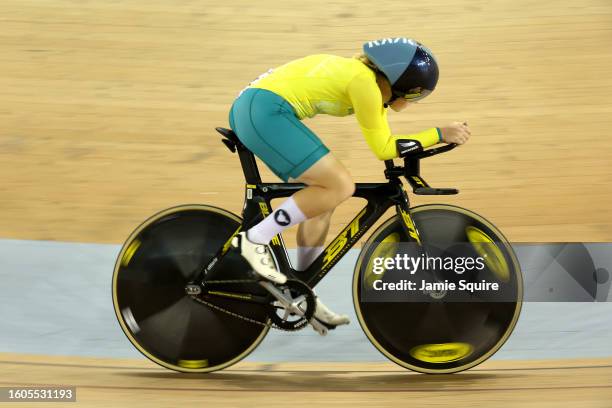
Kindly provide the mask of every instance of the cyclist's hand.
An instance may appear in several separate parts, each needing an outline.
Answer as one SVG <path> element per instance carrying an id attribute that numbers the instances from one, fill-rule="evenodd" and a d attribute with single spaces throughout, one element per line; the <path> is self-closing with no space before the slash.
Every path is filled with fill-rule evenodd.
<path id="1" fill-rule="evenodd" d="M 471 134 L 467 122 L 454 122 L 444 127 L 439 127 L 442 137 L 442 141 L 446 143 L 450 143 L 463 144 L 467 142 Z"/>

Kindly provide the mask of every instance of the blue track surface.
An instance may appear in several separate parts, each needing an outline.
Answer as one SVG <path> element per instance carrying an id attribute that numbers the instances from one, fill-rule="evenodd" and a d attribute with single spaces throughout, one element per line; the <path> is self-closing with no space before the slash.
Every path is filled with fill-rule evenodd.
<path id="1" fill-rule="evenodd" d="M 115 318 L 111 296 L 111 277 L 116 256 L 121 248 L 115 245 L 82 244 L 34 241 L 0 240 L 0 351 L 4 352 L 111 357 L 141 357 L 124 336 Z M 612 304 L 609 293 L 606 301 L 586 303 L 526 302 L 516 330 L 508 342 L 494 357 L 498 359 L 537 359 L 612 356 Z M 344 258 L 317 288 L 317 292 L 332 309 L 352 315 L 352 325 L 335 330 L 325 337 L 319 337 L 310 328 L 294 333 L 272 331 L 259 348 L 248 359 L 253 361 L 386 361 L 369 342 L 361 331 L 353 310 L 350 287 L 353 267 L 358 252 L 353 251 Z"/>

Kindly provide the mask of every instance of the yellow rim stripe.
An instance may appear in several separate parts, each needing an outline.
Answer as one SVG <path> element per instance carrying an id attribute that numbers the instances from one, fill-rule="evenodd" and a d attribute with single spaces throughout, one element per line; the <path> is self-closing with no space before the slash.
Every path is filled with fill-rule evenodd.
<path id="1" fill-rule="evenodd" d="M 414 358 L 424 362 L 438 364 L 447 363 L 457 361 L 469 356 L 473 352 L 474 348 L 469 344 L 456 342 L 457 343 L 426 344 L 417 346 L 411 349 L 409 353 Z"/>
<path id="2" fill-rule="evenodd" d="M 180 360 L 177 362 L 178 366 L 190 369 L 198 369 L 206 367 L 208 367 L 208 361 L 209 360 L 206 359 L 202 360 Z"/>
<path id="3" fill-rule="evenodd" d="M 393 233 L 383 239 L 372 253 L 365 272 L 365 283 L 367 288 L 371 288 L 375 280 L 380 279 L 384 276 L 384 272 L 378 275 L 373 272 L 373 263 L 375 258 L 391 258 L 396 254 L 399 242 L 400 242 L 400 237 L 399 233 Z"/>
<path id="4" fill-rule="evenodd" d="M 138 249 L 140 247 L 141 243 L 138 239 L 134 239 L 136 240 L 132 241 L 126 250 L 121 259 L 121 265 L 126 268 L 133 257 L 133 256 Z"/>
<path id="5" fill-rule="evenodd" d="M 509 268 L 503 254 L 492 239 L 484 231 L 472 226 L 468 226 L 466 229 L 466 234 L 469 240 L 476 251 L 484 260 L 486 264 L 496 277 L 503 282 L 508 282 L 510 278 Z"/>

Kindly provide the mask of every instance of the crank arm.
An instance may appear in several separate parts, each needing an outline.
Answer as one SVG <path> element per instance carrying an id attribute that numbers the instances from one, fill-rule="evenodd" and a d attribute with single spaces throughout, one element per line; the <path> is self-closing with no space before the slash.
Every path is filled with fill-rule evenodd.
<path id="1" fill-rule="evenodd" d="M 262 286 L 276 298 L 287 310 L 300 316 L 304 316 L 305 314 L 303 310 L 298 306 L 302 301 L 291 302 L 275 285 L 268 281 L 261 281 L 258 283 Z M 317 333 L 324 337 L 328 332 L 328 327 L 313 317 L 309 321 L 309 323 Z"/>

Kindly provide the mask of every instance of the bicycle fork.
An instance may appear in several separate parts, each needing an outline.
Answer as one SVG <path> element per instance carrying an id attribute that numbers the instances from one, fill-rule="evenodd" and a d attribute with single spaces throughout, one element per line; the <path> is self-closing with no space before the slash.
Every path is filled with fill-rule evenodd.
<path id="1" fill-rule="evenodd" d="M 402 199 L 397 203 L 396 208 L 397 213 L 400 217 L 402 221 L 402 225 L 404 230 L 407 235 L 411 240 L 416 242 L 420 246 L 422 246 L 421 240 L 417 229 L 413 221 L 409 211 L 410 207 L 409 199 L 407 194 L 405 190 L 401 188 Z"/>

